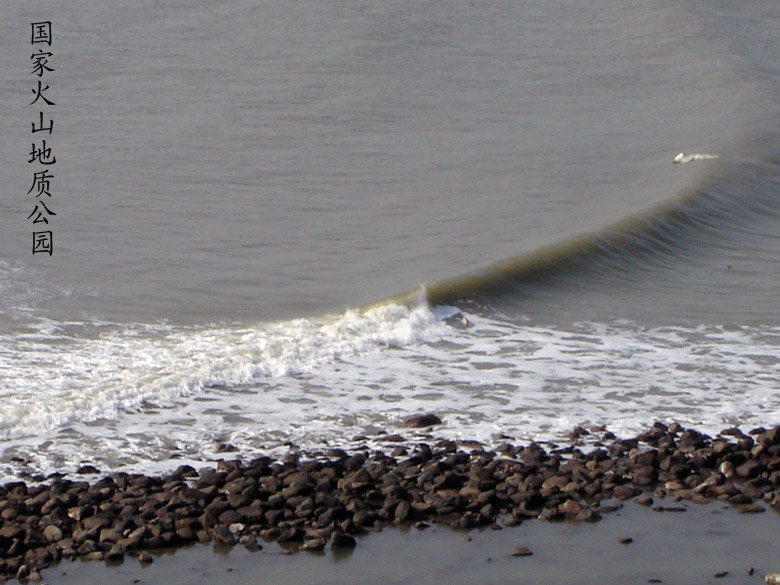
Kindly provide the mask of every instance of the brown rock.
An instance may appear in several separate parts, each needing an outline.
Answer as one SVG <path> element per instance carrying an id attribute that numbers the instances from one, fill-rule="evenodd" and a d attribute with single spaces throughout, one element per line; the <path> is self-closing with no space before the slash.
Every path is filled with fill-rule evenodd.
<path id="1" fill-rule="evenodd" d="M 102 516 L 91 516 L 83 520 L 81 523 L 84 529 L 88 531 L 95 529 L 99 529 L 106 526 L 110 525 L 111 523 L 106 517 L 101 515 Z"/>
<path id="2" fill-rule="evenodd" d="M 581 426 L 577 426 L 566 436 L 571 440 L 575 440 L 582 436 L 585 436 L 591 434 L 586 429 Z"/>
<path id="3" fill-rule="evenodd" d="M 125 552 L 120 545 L 115 544 L 105 555 L 105 560 L 112 562 L 118 562 L 124 560 L 124 556 Z"/>
<path id="4" fill-rule="evenodd" d="M 228 509 L 219 515 L 218 520 L 220 524 L 230 525 L 232 524 L 241 523 L 244 519 L 238 511 Z"/>
<path id="5" fill-rule="evenodd" d="M 352 536 L 340 531 L 334 531 L 331 535 L 331 546 L 338 548 L 350 548 L 356 546 L 356 541 Z"/>
<path id="6" fill-rule="evenodd" d="M 230 530 L 228 526 L 224 525 L 219 525 L 213 528 L 212 534 L 215 540 L 221 543 L 230 545 L 234 545 L 236 541 L 234 534 Z"/>
<path id="7" fill-rule="evenodd" d="M 99 533 L 100 528 L 94 528 L 90 530 L 86 530 L 81 528 L 75 528 L 72 534 L 74 541 L 79 544 L 92 541 L 97 540 Z"/>
<path id="8" fill-rule="evenodd" d="M 153 557 L 149 554 L 145 552 L 140 552 L 137 557 L 139 562 L 143 564 L 151 564 L 153 561 Z"/>
<path id="9" fill-rule="evenodd" d="M 5 509 L 0 512 L 0 517 L 4 520 L 13 520 L 23 511 L 20 507 L 12 506 Z"/>
<path id="10" fill-rule="evenodd" d="M 412 510 L 410 503 L 402 499 L 395 508 L 394 517 L 397 522 L 405 522 L 409 520 L 411 516 Z"/>
<path id="11" fill-rule="evenodd" d="M 736 507 L 737 511 L 740 513 L 763 513 L 765 510 L 765 508 L 759 504 L 744 504 Z"/>
<path id="12" fill-rule="evenodd" d="M 23 538 L 26 532 L 24 528 L 20 526 L 10 524 L 6 524 L 0 528 L 0 539 L 6 540 L 7 539 L 13 540 L 14 539 L 19 539 Z"/>
<path id="13" fill-rule="evenodd" d="M 756 477 L 767 468 L 762 462 L 751 460 L 748 461 L 738 466 L 735 470 L 738 477 L 743 478 L 749 478 L 751 479 Z"/>
<path id="14" fill-rule="evenodd" d="M 613 495 L 616 499 L 623 500 L 632 498 L 636 496 L 641 493 L 640 489 L 629 486 L 619 485 L 613 489 Z"/>
<path id="15" fill-rule="evenodd" d="M 512 556 L 519 557 L 530 556 L 534 553 L 527 547 L 523 547 L 517 546 L 515 552 L 512 553 Z"/>
<path id="16" fill-rule="evenodd" d="M 193 542 L 197 540 L 197 535 L 195 530 L 188 526 L 184 526 L 179 528 L 175 530 L 176 538 L 180 543 L 189 543 Z"/>
<path id="17" fill-rule="evenodd" d="M 649 466 L 645 466 L 633 471 L 632 476 L 632 481 L 635 485 L 646 486 L 652 485 L 658 481 L 658 474 L 656 468 Z"/>
<path id="18" fill-rule="evenodd" d="M 287 526 L 282 528 L 279 537 L 278 535 L 277 541 L 281 543 L 292 542 L 299 542 L 303 540 L 304 536 L 304 530 L 297 526 Z"/>
<path id="19" fill-rule="evenodd" d="M 326 540 L 321 537 L 320 537 L 305 541 L 301 546 L 301 550 L 314 551 L 320 551 L 324 549 L 326 545 Z"/>
<path id="20" fill-rule="evenodd" d="M 101 551 L 94 551 L 85 555 L 86 560 L 103 560 L 104 558 L 104 553 Z"/>
<path id="21" fill-rule="evenodd" d="M 405 428 L 423 428 L 437 425 L 442 423 L 441 419 L 435 415 L 429 413 L 429 414 L 413 416 L 405 421 L 402 426 Z"/>
<path id="22" fill-rule="evenodd" d="M 564 475 L 553 475 L 542 482 L 541 488 L 545 490 L 550 490 L 556 488 L 562 490 L 568 485 L 570 481 L 568 477 Z"/>
<path id="23" fill-rule="evenodd" d="M 558 506 L 558 510 L 564 514 L 568 516 L 576 516 L 582 512 L 582 506 L 575 500 L 568 499 Z"/>
<path id="24" fill-rule="evenodd" d="M 582 508 L 582 511 L 574 518 L 578 521 L 593 522 L 597 521 L 601 519 L 601 514 L 592 508 L 588 507 Z"/>
<path id="25" fill-rule="evenodd" d="M 687 512 L 687 508 L 683 507 L 665 506 L 657 506 L 652 508 L 654 511 L 661 512 Z"/>
<path id="26" fill-rule="evenodd" d="M 101 529 L 100 531 L 98 540 L 100 543 L 109 542 L 115 543 L 122 538 L 121 532 L 115 529 L 111 528 L 107 528 L 105 529 Z"/>
<path id="27" fill-rule="evenodd" d="M 61 529 L 55 525 L 49 525 L 44 528 L 43 533 L 46 540 L 51 543 L 60 541 L 64 537 Z"/>

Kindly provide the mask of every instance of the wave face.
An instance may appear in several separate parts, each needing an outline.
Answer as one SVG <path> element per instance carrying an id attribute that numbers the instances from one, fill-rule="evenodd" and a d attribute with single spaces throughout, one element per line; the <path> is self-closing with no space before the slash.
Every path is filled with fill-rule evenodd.
<path id="1" fill-rule="evenodd" d="M 68 168 L 61 171 L 63 202 L 73 208 L 59 216 L 61 253 L 45 263 L 30 255 L 23 209 L 8 208 L 8 228 L 0 231 L 1 260 L 25 269 L 45 292 L 42 306 L 55 321 L 101 319 L 129 323 L 165 321 L 184 324 L 273 321 L 343 310 L 598 230 L 683 192 L 711 167 L 691 164 L 676 169 L 669 162 L 678 151 L 718 153 L 726 160 L 766 161 L 752 145 L 775 123 L 774 95 L 754 61 L 764 57 L 742 50 L 743 30 L 727 28 L 733 15 L 717 9 L 698 15 L 694 4 L 630 1 L 617 5 L 599 0 L 586 10 L 563 1 L 479 6 L 463 1 L 420 7 L 409 2 L 368 2 L 364 10 L 346 10 L 334 0 L 326 0 L 304 14 L 264 1 L 247 11 L 235 1 L 218 8 L 157 10 L 151 2 L 114 11 L 95 0 L 87 0 L 89 17 L 80 21 L 64 7 L 52 7 L 52 15 L 67 34 L 85 39 L 69 56 L 67 82 L 81 97 L 68 103 Z M 10 101 L 1 101 L 0 116 L 7 128 L 22 128 L 18 136 L 0 143 L 0 155 L 14 161 L 30 136 Z M 24 7 L 2 7 L 1 38 L 16 38 L 12 23 L 25 21 Z M 127 57 L 107 79 L 92 57 L 120 49 Z M 22 170 L 3 166 L 0 179 L 21 194 L 30 189 Z M 111 39 L 93 35 L 121 18 L 128 28 Z M 181 60 L 156 49 L 160 37 L 180 55 L 200 55 Z M 252 47 L 239 79 L 230 73 L 248 46 Z M 769 17 L 752 29 L 772 34 Z M 188 96 L 174 106 L 170 95 Z M 761 13 L 761 0 L 749 10 Z"/>
<path id="2" fill-rule="evenodd" d="M 483 442 L 559 440 L 575 425 L 606 425 L 616 433 L 632 433 L 661 418 L 715 432 L 726 426 L 777 425 L 780 342 L 780 103 L 780 17 L 776 0 L 691 2 L 519 2 L 500 4 L 368 2 L 359 10 L 325 0 L 303 13 L 274 2 L 162 9 L 152 2 L 109 8 L 88 0 L 76 19 L 65 7 L 52 7 L 51 19 L 73 44 L 56 82 L 84 96 L 84 104 L 62 106 L 66 153 L 57 172 L 62 246 L 46 264 L 27 251 L 19 211 L 4 201 L 0 252 L 0 476 L 30 478 L 91 463 L 102 469 L 164 470 L 185 463 L 207 465 L 230 443 L 244 456 L 331 447 L 388 447 L 387 433 L 430 441 L 430 436 L 399 428 L 406 416 L 435 411 L 444 421 L 434 435 Z M 17 38 L 11 26 L 28 18 L 25 8 L 7 3 L 0 7 L 0 39 Z M 0 154 L 13 161 L 28 135 L 0 143 Z M 718 158 L 672 164 L 679 151 L 718 154 Z M 19 127 L 18 110 L 1 100 L 3 127 Z M 4 165 L 0 179 L 23 193 L 28 187 Z M 107 41 L 93 33 L 118 21 L 127 24 Z M 14 46 L 0 54 L 13 68 L 26 57 Z M 93 62 L 96 54 L 116 56 L 111 73 Z M 248 55 L 238 78 L 236 55 Z M 163 37 L 172 51 L 157 51 Z"/>
<path id="3" fill-rule="evenodd" d="M 435 282 L 424 287 L 433 304 L 476 302 L 527 315 L 559 305 L 575 305 L 580 312 L 585 307 L 613 318 L 652 319 L 663 322 L 690 320 L 741 322 L 774 322 L 771 316 L 780 314 L 780 297 L 771 293 L 776 285 L 776 259 L 780 250 L 780 167 L 776 161 L 752 159 L 713 164 L 711 171 L 682 193 L 653 208 L 592 233 L 583 234 L 460 276 Z M 630 304 L 622 307 L 620 300 L 624 294 L 632 295 Z M 648 308 L 637 310 L 637 303 Z M 658 305 L 665 307 L 659 315 Z M 646 299 L 645 290 L 653 296 Z"/>

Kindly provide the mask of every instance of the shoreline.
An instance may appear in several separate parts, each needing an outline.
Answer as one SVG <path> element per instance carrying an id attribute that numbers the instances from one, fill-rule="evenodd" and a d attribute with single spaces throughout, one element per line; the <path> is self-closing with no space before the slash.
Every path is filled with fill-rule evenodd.
<path id="1" fill-rule="evenodd" d="M 0 487 L 0 577 L 41 580 L 41 571 L 54 574 L 61 561 L 75 558 L 128 564 L 125 557 L 136 557 L 142 564 L 152 563 L 161 549 L 177 549 L 197 543 L 257 552 L 279 545 L 287 552 L 300 550 L 321 554 L 326 549 L 335 555 L 353 550 L 362 535 L 394 525 L 420 530 L 440 524 L 462 532 L 492 528 L 495 532 L 538 519 L 588 525 L 623 509 L 623 503 L 630 500 L 658 512 L 682 512 L 691 503 L 724 502 L 738 514 L 760 513 L 768 507 L 780 511 L 780 427 L 742 431 L 728 428 L 714 438 L 677 425 L 658 424 L 634 438 L 622 439 L 594 428 L 595 435 L 579 427 L 572 432 L 569 445 L 547 449 L 536 443 L 518 446 L 505 444 L 489 452 L 481 449 L 461 450 L 452 440 L 417 444 L 413 448 L 397 447 L 391 453 L 330 451 L 327 457 L 301 462 L 293 453 L 277 461 L 265 456 L 246 462 L 227 460 L 198 472 L 186 465 L 163 477 L 116 473 L 91 483 L 60 478 L 36 486 L 14 481 Z M 584 452 L 583 437 L 591 440 Z"/>
<path id="2" fill-rule="evenodd" d="M 291 554 L 278 543 L 269 543 L 259 552 L 249 552 L 244 546 L 226 547 L 202 543 L 155 556 L 154 564 L 144 565 L 131 558 L 122 563 L 65 561 L 42 572 L 46 582 L 64 585 L 99 585 L 110 582 L 119 585 L 218 583 L 222 585 L 266 584 L 357 585 L 372 583 L 380 585 L 448 583 L 454 585 L 529 583 L 555 583 L 563 585 L 620 585 L 656 582 L 680 585 L 725 584 L 762 585 L 764 575 L 778 570 L 776 536 L 780 521 L 775 514 L 740 515 L 733 507 L 717 503 L 703 504 L 683 503 L 686 513 L 658 513 L 633 502 L 626 502 L 624 507 L 597 523 L 529 522 L 511 529 L 458 531 L 436 524 L 422 531 L 395 526 L 376 534 L 358 536 L 358 548 Z M 528 547 L 534 554 L 522 557 L 512 556 L 518 547 Z"/>

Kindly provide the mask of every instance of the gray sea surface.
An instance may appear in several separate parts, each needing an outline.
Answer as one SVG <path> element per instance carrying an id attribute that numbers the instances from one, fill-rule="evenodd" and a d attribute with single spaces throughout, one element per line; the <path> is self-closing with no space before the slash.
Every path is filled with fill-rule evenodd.
<path id="1" fill-rule="evenodd" d="M 31 6 L 8 3 L 2 7 L 2 183 L 5 188 L 0 236 L 4 262 L 25 272 L 20 278 L 39 290 L 36 306 L 69 321 L 74 315 L 145 322 L 166 319 L 183 323 L 291 318 L 360 305 L 606 225 L 675 195 L 711 165 L 676 169 L 670 163 L 677 151 L 714 152 L 726 159 L 762 155 L 742 144 L 778 121 L 770 116 L 777 78 L 755 69 L 777 67 L 777 31 L 765 16 L 778 16 L 774 2 L 751 2 L 749 6 L 655 2 L 445 2 L 216 2 L 148 2 L 41 2 Z M 53 22 L 52 71 L 45 76 L 57 106 L 44 108 L 56 127 L 48 141 L 57 156 L 50 202 L 55 251 L 51 258 L 31 254 L 31 207 L 30 122 L 38 113 L 28 100 L 36 77 L 30 74 L 30 23 L 39 18 Z M 678 294 L 673 276 L 653 275 Z M 748 260 L 739 267 L 755 277 Z"/>

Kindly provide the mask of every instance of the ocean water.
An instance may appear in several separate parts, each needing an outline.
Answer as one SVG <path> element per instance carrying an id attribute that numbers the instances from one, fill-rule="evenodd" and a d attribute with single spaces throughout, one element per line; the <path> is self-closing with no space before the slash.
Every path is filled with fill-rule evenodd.
<path id="1" fill-rule="evenodd" d="M 433 411 L 444 420 L 432 436 L 483 442 L 559 440 L 575 425 L 605 425 L 615 433 L 635 433 L 656 420 L 676 421 L 713 433 L 727 426 L 780 425 L 780 103 L 780 7 L 775 0 L 690 2 L 496 2 L 324 1 L 313 3 L 225 0 L 197 6 L 184 0 L 117 2 L 43 0 L 32 5 L 0 5 L 0 185 L 0 476 L 6 479 L 73 470 L 88 462 L 102 469 L 167 470 L 184 463 L 208 465 L 222 443 L 234 445 L 241 456 L 381 444 L 384 433 L 421 437 L 398 426 L 410 415 Z M 48 141 L 58 160 L 51 168 L 53 255 L 32 254 L 29 148 L 38 105 L 28 105 L 37 79 L 31 72 L 30 22 L 53 22 L 47 114 L 56 123 Z M 672 164 L 679 151 L 716 157 Z"/>

